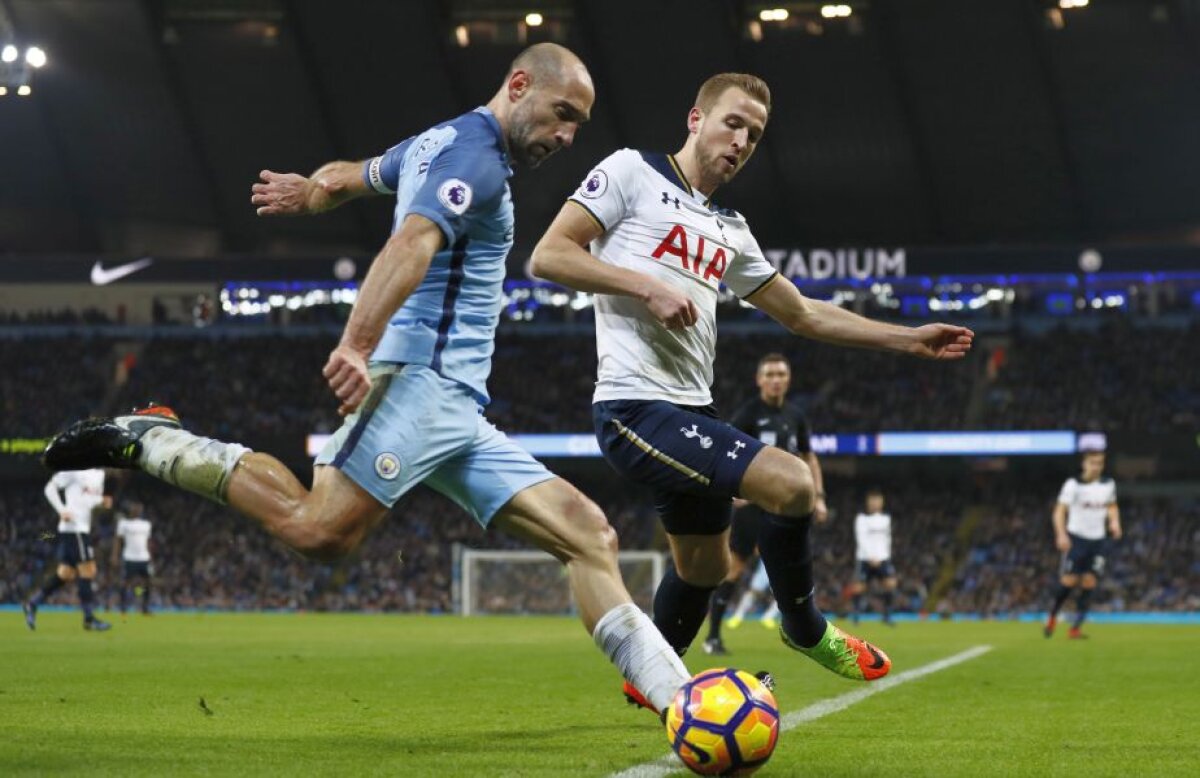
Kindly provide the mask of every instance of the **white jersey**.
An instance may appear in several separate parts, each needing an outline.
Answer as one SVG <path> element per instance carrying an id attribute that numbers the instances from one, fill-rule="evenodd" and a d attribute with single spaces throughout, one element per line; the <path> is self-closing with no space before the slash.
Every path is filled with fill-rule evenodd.
<path id="1" fill-rule="evenodd" d="M 700 314 L 694 326 L 671 331 L 657 321 L 642 302 L 628 297 L 598 294 L 595 298 L 598 363 L 598 379 L 593 402 L 625 399 L 662 400 L 684 405 L 710 405 L 715 356 L 718 289 L 723 284 L 740 297 L 745 298 L 779 277 L 774 267 L 765 259 L 744 218 L 734 211 L 717 208 L 687 182 L 670 155 L 622 149 L 603 160 L 569 199 L 587 211 L 605 233 L 591 244 L 591 253 L 610 265 L 646 274 L 675 286 L 691 298 Z"/>
<path id="2" fill-rule="evenodd" d="M 46 485 L 44 493 L 60 518 L 64 512 L 70 515 L 70 520 L 60 520 L 57 528 L 59 533 L 89 533 L 91 528 L 92 511 L 103 503 L 105 472 L 102 468 L 88 470 L 60 472 L 54 475 Z"/>
<path id="3" fill-rule="evenodd" d="M 149 540 L 151 533 L 151 523 L 143 518 L 133 518 L 131 519 L 120 519 L 117 524 L 116 533 L 123 541 L 122 560 L 129 562 L 150 562 Z"/>
<path id="4" fill-rule="evenodd" d="M 1108 506 L 1116 502 L 1116 488 L 1114 479 L 1102 477 L 1095 481 L 1083 483 L 1075 478 L 1068 478 L 1061 489 L 1057 502 L 1068 507 L 1067 532 L 1083 539 L 1101 539 L 1105 537 L 1108 511 Z"/>
<path id="5" fill-rule="evenodd" d="M 877 513 L 871 514 L 859 513 L 855 518 L 856 556 L 857 561 L 866 561 L 870 560 L 883 561 L 890 560 L 892 555 L 892 535 L 890 514 L 884 513 Z"/>

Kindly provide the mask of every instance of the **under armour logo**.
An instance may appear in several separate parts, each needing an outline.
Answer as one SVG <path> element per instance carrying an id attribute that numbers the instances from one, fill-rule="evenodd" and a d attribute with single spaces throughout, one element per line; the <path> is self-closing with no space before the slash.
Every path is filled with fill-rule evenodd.
<path id="1" fill-rule="evenodd" d="M 681 427 L 680 430 L 686 438 L 698 438 L 700 445 L 703 449 L 707 449 L 711 447 L 713 443 L 712 438 L 704 435 L 698 431 L 698 425 L 693 424 L 690 430 L 685 427 Z"/>
<path id="2" fill-rule="evenodd" d="M 675 208 L 678 210 L 680 207 L 680 202 L 677 197 L 671 198 L 665 190 L 662 194 L 662 201 L 661 201 L 663 205 L 674 203 Z"/>
<path id="3" fill-rule="evenodd" d="M 726 452 L 727 456 L 732 459 L 737 459 L 739 451 L 744 448 L 746 444 L 740 441 L 734 441 L 734 449 Z"/>

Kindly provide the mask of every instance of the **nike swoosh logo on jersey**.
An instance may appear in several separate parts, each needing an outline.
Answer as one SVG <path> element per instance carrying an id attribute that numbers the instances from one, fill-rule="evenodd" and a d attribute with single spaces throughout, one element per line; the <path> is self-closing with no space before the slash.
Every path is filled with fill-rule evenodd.
<path id="1" fill-rule="evenodd" d="M 90 275 L 90 279 L 93 285 L 100 286 L 107 285 L 139 271 L 153 264 L 153 259 L 148 257 L 128 263 L 105 269 L 99 260 L 93 265 Z"/>

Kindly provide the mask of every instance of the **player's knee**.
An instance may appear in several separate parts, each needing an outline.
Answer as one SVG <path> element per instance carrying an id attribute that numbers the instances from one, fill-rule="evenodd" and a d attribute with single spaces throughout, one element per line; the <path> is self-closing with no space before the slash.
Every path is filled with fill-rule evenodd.
<path id="1" fill-rule="evenodd" d="M 785 484 L 786 503 L 784 510 L 780 511 L 781 514 L 791 516 L 806 516 L 812 513 L 815 503 L 815 490 L 811 472 L 807 466 L 795 468 L 789 473 L 789 478 Z"/>
<path id="2" fill-rule="evenodd" d="M 567 511 L 567 520 L 576 530 L 573 539 L 572 555 L 576 557 L 591 556 L 602 556 L 609 557 L 617 555 L 619 543 L 616 532 L 601 509 L 593 501 L 579 494 L 572 502 Z"/>
<path id="3" fill-rule="evenodd" d="M 56 571 L 58 578 L 64 581 L 72 581 L 76 576 L 76 572 L 74 568 L 60 564 Z"/>
<path id="4" fill-rule="evenodd" d="M 814 508 L 815 491 L 811 471 L 802 461 L 796 460 L 794 464 L 779 473 L 767 504 L 760 506 L 769 512 L 777 515 L 791 517 L 802 517 L 811 514 Z"/>

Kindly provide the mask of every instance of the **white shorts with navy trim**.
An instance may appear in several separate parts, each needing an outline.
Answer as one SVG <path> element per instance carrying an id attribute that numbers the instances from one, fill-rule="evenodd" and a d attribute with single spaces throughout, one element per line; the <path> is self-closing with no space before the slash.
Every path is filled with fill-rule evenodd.
<path id="1" fill-rule="evenodd" d="M 372 364 L 372 389 L 357 411 L 349 416 L 316 458 L 316 464 L 336 467 L 380 502 L 388 507 L 421 482 L 461 505 L 480 524 L 486 527 L 495 514 L 520 491 L 554 477 L 551 472 L 487 421 L 477 400 L 466 386 L 443 377 L 424 365 Z"/>

